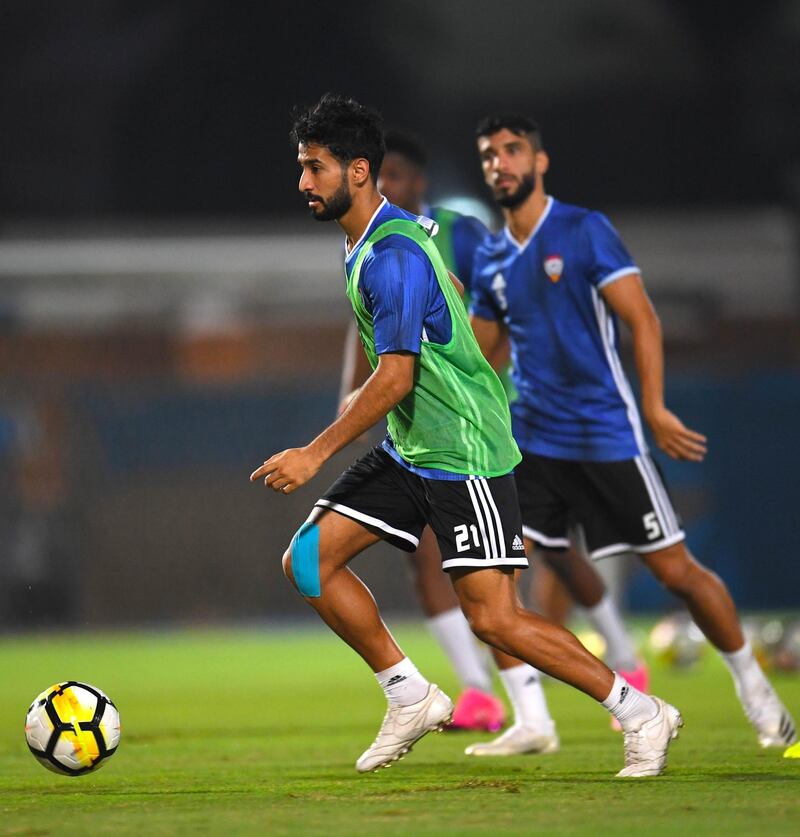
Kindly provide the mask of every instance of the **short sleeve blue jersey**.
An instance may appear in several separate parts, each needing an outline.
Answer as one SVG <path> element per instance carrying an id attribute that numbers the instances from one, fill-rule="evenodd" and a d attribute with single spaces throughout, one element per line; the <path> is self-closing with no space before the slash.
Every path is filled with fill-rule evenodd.
<path id="1" fill-rule="evenodd" d="M 565 204 L 548 197 L 545 211 L 527 241 L 519 244 L 506 229 L 487 237 L 475 255 L 471 312 L 481 318 L 503 320 L 508 327 L 512 351 L 513 381 L 520 395 L 511 406 L 514 437 L 521 449 L 540 455 L 571 460 L 610 461 L 634 458 L 646 450 L 639 413 L 619 359 L 617 320 L 599 290 L 620 278 L 639 271 L 614 228 L 601 213 Z"/>
<path id="2" fill-rule="evenodd" d="M 403 235 L 389 235 L 374 244 L 362 263 L 358 286 L 364 306 L 373 318 L 376 354 L 407 352 L 420 354 L 422 340 L 445 344 L 449 342 L 452 334 L 452 322 L 445 298 L 429 258 L 413 240 Z M 349 277 L 361 248 L 373 232 L 385 222 L 399 218 L 413 220 L 418 218 L 384 199 L 362 235 L 345 258 L 345 271 Z M 435 469 L 420 468 L 405 461 L 394 448 L 388 435 L 382 447 L 402 466 L 423 477 L 444 480 L 465 480 L 466 475 Z"/>
<path id="3" fill-rule="evenodd" d="M 406 236 L 390 235 L 375 244 L 363 262 L 359 280 L 359 290 L 366 309 L 373 318 L 376 354 L 405 351 L 419 354 L 422 339 L 440 343 L 449 343 L 452 327 L 448 309 L 430 260 L 416 243 Z M 365 241 L 383 223 L 398 218 L 413 220 L 417 217 L 384 200 L 364 233 L 345 258 L 345 269 L 348 276 Z"/>

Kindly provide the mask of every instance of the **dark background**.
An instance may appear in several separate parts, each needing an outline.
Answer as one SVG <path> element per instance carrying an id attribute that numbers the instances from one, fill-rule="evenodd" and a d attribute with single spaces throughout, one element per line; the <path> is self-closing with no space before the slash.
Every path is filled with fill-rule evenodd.
<path id="1" fill-rule="evenodd" d="M 314 101 L 324 90 L 338 90 L 381 109 L 391 125 L 413 128 L 430 142 L 439 189 L 481 190 L 471 137 L 477 118 L 492 110 L 525 110 L 540 121 L 555 160 L 549 186 L 564 199 L 592 205 L 685 206 L 749 202 L 796 203 L 800 189 L 800 61 L 800 4 L 786 0 L 727 5 L 691 0 L 632 2 L 621 0 L 406 2 L 270 4 L 198 0 L 47 2 L 3 2 L 0 35 L 0 203 L 4 217 L 73 218 L 120 216 L 248 216 L 290 212 L 294 172 L 287 134 L 291 106 Z"/>
<path id="2" fill-rule="evenodd" d="M 381 110 L 390 126 L 413 130 L 430 145 L 432 198 L 485 196 L 472 137 L 477 120 L 490 111 L 522 110 L 540 120 L 552 163 L 546 186 L 558 199 L 608 211 L 641 268 L 666 330 L 668 405 L 710 438 L 710 455 L 701 467 L 662 458 L 696 554 L 725 577 L 743 608 L 797 607 L 800 387 L 800 2 L 773 0 L 750 4 L 646 0 L 472 0 L 266 4 L 202 0 L 43 2 L 0 1 L 0 625 L 292 618 L 307 612 L 281 576 L 280 555 L 316 497 L 359 450 L 344 451 L 312 484 L 288 498 L 274 498 L 247 484 L 247 474 L 272 452 L 310 440 L 335 414 L 347 307 L 341 291 L 341 241 L 335 225 L 312 224 L 296 191 L 297 169 L 288 137 L 291 107 L 314 102 L 325 90 L 341 91 Z M 357 561 L 382 607 L 417 614 L 401 558 L 386 546 Z M 633 609 L 668 609 L 676 604 L 640 572 L 626 587 L 624 603 Z"/>

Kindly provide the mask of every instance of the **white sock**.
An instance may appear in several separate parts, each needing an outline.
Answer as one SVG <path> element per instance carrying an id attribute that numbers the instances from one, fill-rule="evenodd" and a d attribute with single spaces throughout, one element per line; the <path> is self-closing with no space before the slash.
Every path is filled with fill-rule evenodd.
<path id="1" fill-rule="evenodd" d="M 430 684 L 418 671 L 409 658 L 405 657 L 398 663 L 385 670 L 375 673 L 376 678 L 383 689 L 389 703 L 406 706 L 419 702 L 428 694 Z"/>
<path id="2" fill-rule="evenodd" d="M 754 655 L 749 641 L 745 641 L 743 647 L 737 651 L 729 653 L 720 652 L 721 657 L 729 669 L 736 685 L 737 695 L 745 696 L 758 691 L 768 682 Z"/>
<path id="3" fill-rule="evenodd" d="M 652 698 L 636 689 L 628 683 L 618 674 L 614 672 L 614 681 L 611 691 L 608 696 L 602 703 L 619 722 L 624 731 L 636 730 L 640 727 L 642 722 L 649 720 L 657 714 L 658 708 L 655 702 Z"/>
<path id="4" fill-rule="evenodd" d="M 635 670 L 638 666 L 636 650 L 624 624 L 620 613 L 610 594 L 606 592 L 598 604 L 591 608 L 584 609 L 587 617 L 597 631 L 605 638 L 607 646 L 607 662 L 610 668 L 629 672 Z"/>
<path id="5" fill-rule="evenodd" d="M 499 674 L 514 710 L 515 726 L 523 726 L 550 733 L 554 730 L 554 723 L 549 711 L 538 671 L 528 664 L 521 664 L 508 669 L 500 670 Z"/>
<path id="6" fill-rule="evenodd" d="M 426 620 L 426 624 L 447 656 L 463 686 L 475 688 L 485 692 L 492 692 L 491 678 L 485 658 L 481 654 L 466 618 L 460 608 L 454 608 Z"/>

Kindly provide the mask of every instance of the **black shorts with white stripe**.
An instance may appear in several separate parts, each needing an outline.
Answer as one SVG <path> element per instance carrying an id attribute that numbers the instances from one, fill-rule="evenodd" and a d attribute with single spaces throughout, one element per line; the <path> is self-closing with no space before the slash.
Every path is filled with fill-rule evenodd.
<path id="1" fill-rule="evenodd" d="M 460 480 L 425 479 L 404 468 L 380 447 L 375 447 L 351 465 L 314 505 L 332 510 L 361 523 L 404 551 L 413 552 L 426 525 L 431 525 L 441 550 L 443 569 L 499 567 L 524 568 L 529 565 L 525 556 L 517 492 L 513 474 L 492 478 L 471 477 Z"/>
<path id="2" fill-rule="evenodd" d="M 680 520 L 674 509 L 660 470 L 648 453 L 628 460 L 600 462 L 563 460 L 523 452 L 523 459 L 515 471 L 520 499 L 524 535 L 540 546 L 557 549 L 569 546 L 568 529 L 571 521 L 577 521 L 583 528 L 590 557 L 597 559 L 624 552 L 653 553 L 682 541 L 686 538 Z"/>

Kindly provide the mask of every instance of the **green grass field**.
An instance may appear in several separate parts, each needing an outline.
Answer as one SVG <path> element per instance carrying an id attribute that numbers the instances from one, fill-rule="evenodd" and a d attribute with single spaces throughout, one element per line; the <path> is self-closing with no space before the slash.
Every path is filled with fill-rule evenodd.
<path id="1" fill-rule="evenodd" d="M 265 629 L 257 630 L 45 635 L 0 638 L 0 835 L 96 834 L 135 835 L 186 834 L 454 835 L 555 833 L 742 834 L 800 833 L 800 760 L 784 760 L 780 751 L 760 751 L 733 694 L 729 676 L 716 656 L 709 653 L 695 670 L 680 672 L 655 665 L 653 689 L 681 707 L 687 725 L 671 750 L 667 774 L 656 779 L 614 780 L 622 761 L 622 738 L 609 729 L 606 713 L 587 698 L 560 684 L 548 683 L 547 694 L 563 740 L 560 754 L 484 761 L 467 759 L 462 749 L 476 737 L 461 733 L 430 734 L 404 761 L 381 773 L 359 776 L 353 762 L 374 737 L 384 710 L 383 696 L 363 663 L 334 637 L 318 629 Z M 123 732 L 119 751 L 99 773 L 73 779 L 44 771 L 27 751 L 23 735 L 24 714 L 34 695 L 59 679 L 82 679 L 107 691 L 121 710 Z M 455 684 L 439 651 L 421 627 L 400 625 L 394 632 L 421 669 L 455 694 Z M 800 717 L 800 676 L 774 678 L 783 699 Z"/>

